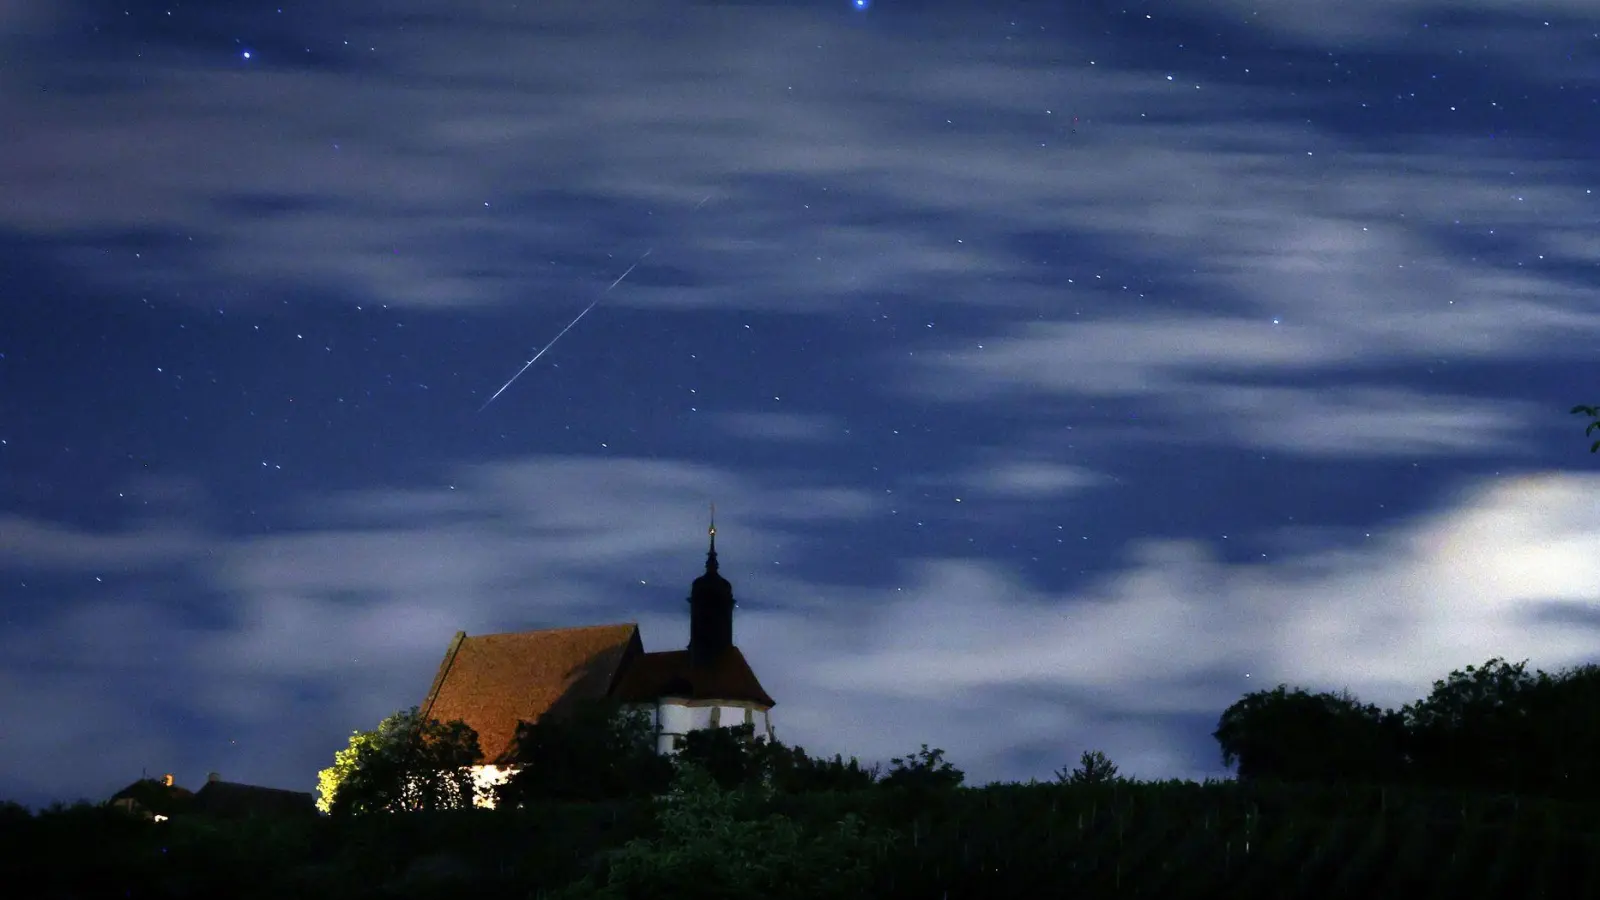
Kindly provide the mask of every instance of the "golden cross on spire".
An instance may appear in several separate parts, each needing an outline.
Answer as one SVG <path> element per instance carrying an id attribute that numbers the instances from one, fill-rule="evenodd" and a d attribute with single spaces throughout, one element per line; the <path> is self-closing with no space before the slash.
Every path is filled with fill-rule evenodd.
<path id="1" fill-rule="evenodd" d="M 707 562 L 707 572 L 713 572 L 716 568 L 716 561 L 715 538 L 716 531 L 715 526 L 715 506 L 713 502 L 710 506 L 710 523 L 708 531 L 709 543 Z"/>

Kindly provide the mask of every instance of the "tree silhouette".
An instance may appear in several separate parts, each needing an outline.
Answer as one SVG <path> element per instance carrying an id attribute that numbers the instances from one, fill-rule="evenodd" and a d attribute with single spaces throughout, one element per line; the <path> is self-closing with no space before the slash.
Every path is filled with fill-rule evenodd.
<path id="1" fill-rule="evenodd" d="M 676 761 L 679 765 L 692 764 L 699 766 L 723 789 L 733 789 L 771 780 L 762 776 L 770 772 L 773 761 L 772 749 L 764 739 L 757 741 L 753 736 L 753 724 L 691 730 L 678 740 Z"/>
<path id="2" fill-rule="evenodd" d="M 1405 727 L 1400 714 L 1362 704 L 1348 692 L 1312 694 L 1280 684 L 1273 690 L 1250 693 L 1224 711 L 1213 736 L 1220 744 L 1224 766 L 1236 764 L 1240 780 L 1266 779 L 1325 783 L 1344 780 L 1397 781 L 1405 776 Z"/>
<path id="3" fill-rule="evenodd" d="M 1070 771 L 1063 768 L 1056 773 L 1057 782 L 1063 784 L 1084 785 L 1109 783 L 1118 780 L 1118 768 L 1102 751 L 1086 751 L 1081 755 L 1079 766 Z"/>
<path id="4" fill-rule="evenodd" d="M 1238 764 L 1238 778 L 1322 782 L 1392 782 L 1556 797 L 1600 799 L 1600 665 L 1588 664 L 1553 674 L 1528 670 L 1526 661 L 1513 664 L 1497 657 L 1480 666 L 1467 666 L 1434 683 L 1429 695 L 1396 711 L 1381 711 L 1346 694 L 1313 694 L 1279 685 L 1276 689 L 1247 695 L 1224 711 L 1215 734 L 1226 765 Z"/>
<path id="5" fill-rule="evenodd" d="M 847 761 L 838 753 L 832 758 L 808 756 L 803 746 L 787 747 L 775 741 L 767 749 L 769 760 L 768 766 L 774 787 L 782 793 L 800 793 L 861 790 L 878 782 L 880 772 L 878 765 L 862 766 L 854 756 Z"/>
<path id="6" fill-rule="evenodd" d="M 1531 692 L 1538 686 L 1543 673 L 1531 675 L 1526 672 L 1526 662 L 1510 664 L 1497 657 L 1481 666 L 1452 671 L 1446 679 L 1435 681 L 1430 696 L 1403 709 L 1420 778 L 1428 782 L 1454 786 L 1467 785 L 1512 789 L 1520 787 L 1521 764 L 1530 749 L 1526 731 L 1532 724 Z"/>
<path id="7" fill-rule="evenodd" d="M 32 824 L 33 816 L 27 807 L 13 801 L 0 801 L 0 837 L 7 836 L 15 829 L 27 827 Z"/>
<path id="8" fill-rule="evenodd" d="M 1585 431 L 1586 436 L 1600 430 L 1600 407 L 1585 405 L 1579 405 L 1572 408 L 1570 414 L 1581 414 L 1586 415 L 1595 420 L 1589 423 Z M 1590 453 L 1600 452 L 1600 440 L 1595 440 L 1591 445 Z"/>
<path id="9" fill-rule="evenodd" d="M 560 714 L 542 716 L 536 721 L 519 723 L 510 761 L 518 770 L 496 789 L 497 804 L 516 807 L 535 800 L 559 800 L 588 801 L 650 796 L 665 790 L 673 774 L 671 760 L 656 754 L 654 728 L 648 710 L 628 708 L 613 701 L 584 703 Z"/>
<path id="10" fill-rule="evenodd" d="M 401 811 L 467 807 L 474 805 L 478 793 L 470 767 L 481 758 L 476 732 L 459 720 L 447 723 L 422 719 L 417 706 L 385 718 L 374 731 L 353 733 L 348 746 L 335 754 L 334 766 L 319 772 L 319 809 L 335 814 L 362 814 L 383 811 Z"/>
<path id="11" fill-rule="evenodd" d="M 878 782 L 883 786 L 939 789 L 959 786 L 964 781 L 964 773 L 943 759 L 944 750 L 936 748 L 930 750 L 927 744 L 922 744 L 919 751 L 906 757 L 892 758 L 889 772 Z"/>
<path id="12" fill-rule="evenodd" d="M 693 764 L 703 768 L 724 790 L 761 783 L 780 793 L 856 790 L 870 786 L 877 780 L 877 768 L 864 767 L 853 757 L 847 762 L 837 753 L 833 759 L 809 757 L 802 747 L 789 747 L 775 740 L 752 737 L 753 727 L 745 725 L 692 731 L 680 740 L 676 761 L 680 764 Z"/>
<path id="13" fill-rule="evenodd" d="M 755 786 L 727 791 L 698 763 L 682 760 L 669 792 L 652 803 L 660 827 L 656 835 L 638 838 L 604 856 L 597 871 L 549 896 L 554 900 L 649 897 L 653 900 L 698 900 L 759 897 L 775 900 L 871 896 L 874 870 L 888 855 L 895 843 L 895 833 L 871 825 L 854 811 L 827 823 L 810 823 L 761 809 L 771 790 Z"/>
<path id="14" fill-rule="evenodd" d="M 1600 665 L 1588 664 L 1543 677 L 1524 698 L 1530 706 L 1528 756 L 1523 769 L 1543 777 L 1540 786 L 1547 795 L 1577 797 L 1600 801 Z"/>
<path id="15" fill-rule="evenodd" d="M 1595 796 L 1600 782 L 1600 667 L 1589 665 L 1552 675 L 1539 670 L 1529 674 L 1526 661 L 1514 665 L 1495 657 L 1481 666 L 1467 666 L 1434 683 L 1430 696 L 1404 709 L 1420 774 L 1429 783 L 1523 793 Z"/>

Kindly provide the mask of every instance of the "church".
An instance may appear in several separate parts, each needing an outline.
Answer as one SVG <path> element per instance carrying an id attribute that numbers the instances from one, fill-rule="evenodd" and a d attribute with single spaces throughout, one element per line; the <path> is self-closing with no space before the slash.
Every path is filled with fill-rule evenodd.
<path id="1" fill-rule="evenodd" d="M 464 722 L 477 732 L 484 760 L 473 771 L 481 789 L 501 783 L 512 773 L 509 763 L 517 726 L 586 702 L 608 699 L 649 711 L 660 753 L 674 752 L 676 739 L 691 730 L 751 723 L 757 735 L 775 736 L 769 712 L 774 705 L 734 641 L 732 622 L 735 603 L 731 584 L 719 574 L 713 522 L 704 573 L 693 581 L 689 597 L 690 637 L 687 649 L 645 652 L 637 622 L 472 636 L 459 631 L 451 641 L 421 709 L 424 718 Z"/>

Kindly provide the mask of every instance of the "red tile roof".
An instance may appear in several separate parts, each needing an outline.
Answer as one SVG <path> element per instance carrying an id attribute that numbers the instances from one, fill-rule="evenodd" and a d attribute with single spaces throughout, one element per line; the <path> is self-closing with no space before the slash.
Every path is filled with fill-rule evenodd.
<path id="1" fill-rule="evenodd" d="M 624 702 L 646 702 L 665 697 L 749 702 L 768 709 L 775 705 L 736 646 L 728 649 L 705 667 L 693 667 L 687 650 L 644 653 L 636 623 L 471 636 L 459 631 L 452 641 L 421 710 L 424 716 L 442 721 L 462 720 L 477 732 L 485 762 L 503 763 L 510 753 L 518 722 L 532 722 L 571 703 L 611 697 Z"/>
<path id="2" fill-rule="evenodd" d="M 511 748 L 518 722 L 534 720 L 573 701 L 601 699 L 610 693 L 625 662 L 643 652 L 636 624 L 631 623 L 466 637 L 465 632 L 458 632 L 445 657 L 421 710 L 426 717 L 443 721 L 462 720 L 477 732 L 484 759 L 491 763 L 503 762 Z"/>
<path id="3" fill-rule="evenodd" d="M 708 665 L 698 668 L 692 665 L 689 652 L 685 650 L 643 653 L 631 661 L 613 693 L 615 698 L 624 702 L 639 702 L 671 697 L 693 700 L 724 700 L 750 702 L 769 709 L 776 704 L 762 687 L 742 653 L 737 647 L 730 647 Z"/>

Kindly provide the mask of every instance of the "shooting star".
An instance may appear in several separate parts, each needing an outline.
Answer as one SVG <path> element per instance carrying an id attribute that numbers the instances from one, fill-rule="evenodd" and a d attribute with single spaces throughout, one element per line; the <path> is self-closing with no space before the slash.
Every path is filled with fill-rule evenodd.
<path id="1" fill-rule="evenodd" d="M 603 296 L 620 283 L 652 252 L 652 248 L 647 250 L 569 323 L 546 345 L 529 360 L 479 408 L 479 413 L 483 411 L 503 393 L 525 372 L 547 352 L 572 328 L 599 303 Z"/>
<path id="2" fill-rule="evenodd" d="M 650 247 L 616 279 L 593 301 L 558 333 L 545 347 L 540 350 L 480 407 L 479 412 L 483 411 L 513 384 L 516 380 L 553 347 L 555 343 L 573 327 L 591 310 L 598 304 L 603 296 L 623 281 L 654 249 Z M 714 193 L 709 193 L 694 206 L 691 212 L 697 211 L 713 197 Z"/>

